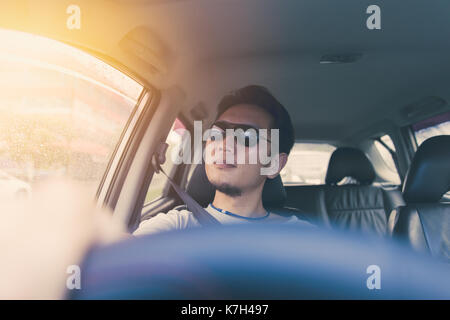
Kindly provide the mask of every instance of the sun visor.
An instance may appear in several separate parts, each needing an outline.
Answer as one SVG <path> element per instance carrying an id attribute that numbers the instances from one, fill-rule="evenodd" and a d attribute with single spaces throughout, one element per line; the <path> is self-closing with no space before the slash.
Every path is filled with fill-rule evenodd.
<path id="1" fill-rule="evenodd" d="M 164 75 L 167 74 L 169 65 L 170 55 L 168 48 L 163 43 L 151 30 L 145 27 L 137 27 L 131 31 L 120 41 L 119 46 L 127 55 L 131 55 L 134 59 L 137 58 L 146 65 L 148 66 L 150 71 L 154 74 Z"/>
<path id="2" fill-rule="evenodd" d="M 393 116 L 397 124 L 402 125 L 407 125 L 421 120 L 424 118 L 429 117 L 435 114 L 445 111 L 448 106 L 448 104 L 446 100 L 440 97 L 434 96 L 427 96 L 407 105 L 395 112 Z"/>

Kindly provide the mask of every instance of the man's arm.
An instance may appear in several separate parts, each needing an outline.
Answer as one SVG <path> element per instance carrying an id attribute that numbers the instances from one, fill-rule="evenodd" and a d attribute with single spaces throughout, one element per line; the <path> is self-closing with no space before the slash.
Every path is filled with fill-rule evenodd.
<path id="1" fill-rule="evenodd" d="M 137 229 L 133 233 L 134 236 L 140 236 L 150 234 L 154 234 L 174 230 L 179 230 L 192 227 L 196 227 L 200 226 L 200 225 L 195 218 L 191 212 L 187 210 L 171 210 L 165 214 L 164 213 L 160 213 L 153 217 L 147 220 L 142 221 Z"/>

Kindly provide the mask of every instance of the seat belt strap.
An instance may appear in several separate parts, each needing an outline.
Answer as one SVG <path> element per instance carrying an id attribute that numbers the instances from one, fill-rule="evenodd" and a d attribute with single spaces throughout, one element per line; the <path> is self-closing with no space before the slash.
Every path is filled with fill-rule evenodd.
<path id="1" fill-rule="evenodd" d="M 159 165 L 159 171 L 163 173 L 166 177 L 173 188 L 178 195 L 186 205 L 188 209 L 194 216 L 199 223 L 203 226 L 219 226 L 222 224 L 216 219 L 199 204 L 188 194 L 173 181 L 164 171 Z"/>

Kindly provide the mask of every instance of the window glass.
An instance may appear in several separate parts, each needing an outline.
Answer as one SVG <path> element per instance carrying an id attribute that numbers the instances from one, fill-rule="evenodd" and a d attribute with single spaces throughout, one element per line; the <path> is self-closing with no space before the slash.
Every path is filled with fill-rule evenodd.
<path id="1" fill-rule="evenodd" d="M 394 144 L 389 135 L 385 135 L 381 137 L 380 138 L 384 144 L 386 144 L 388 148 L 392 150 L 392 151 L 396 151 L 395 145 Z"/>
<path id="2" fill-rule="evenodd" d="M 316 185 L 325 183 L 325 178 L 329 160 L 335 148 L 335 147 L 328 144 L 304 143 L 296 143 L 293 148 L 289 156 L 288 162 L 281 172 L 280 174 L 284 184 L 295 184 Z"/>
<path id="3" fill-rule="evenodd" d="M 400 178 L 392 155 L 388 148 L 394 152 L 396 151 L 395 147 L 389 135 L 385 135 L 379 138 L 386 145 L 384 145 L 378 141 L 374 141 L 374 144 L 385 165 L 389 172 L 389 175 L 384 178 L 389 178 L 390 182 L 396 184 L 400 184 Z"/>
<path id="4" fill-rule="evenodd" d="M 385 135 L 380 138 L 385 145 L 386 143 L 385 147 L 381 142 L 377 141 L 374 142 L 377 149 L 379 153 L 382 157 L 384 162 L 389 169 L 390 171 L 397 172 L 397 171 L 394 160 L 393 161 L 392 155 L 386 147 L 386 145 L 390 150 L 395 151 L 395 147 L 392 141 L 388 135 Z"/>
<path id="5" fill-rule="evenodd" d="M 173 124 L 170 131 L 166 141 L 168 148 L 166 152 L 166 162 L 161 166 L 165 172 L 169 175 L 171 174 L 173 170 L 175 165 L 172 159 L 172 155 L 176 152 L 180 152 L 183 148 L 183 139 L 189 132 L 186 128 L 184 124 L 178 119 L 176 119 Z M 146 196 L 144 204 L 146 204 L 162 196 L 165 187 L 167 183 L 167 178 L 161 173 L 153 175 L 153 177 Z"/>
<path id="6" fill-rule="evenodd" d="M 0 169 L 1 177 L 0 196 L 13 196 L 25 193 L 30 194 L 35 186 L 46 179 L 57 176 L 67 177 L 76 181 L 95 191 L 122 131 L 143 89 L 141 85 L 126 75 L 98 59 L 77 49 L 57 41 L 25 33 L 0 29 L 0 41 L 2 45 L 0 56 Z"/>
<path id="7" fill-rule="evenodd" d="M 431 137 L 441 135 L 450 135 L 450 112 L 447 112 L 422 121 L 411 126 L 414 132 L 416 141 L 418 146 L 420 146 L 422 142 Z"/>

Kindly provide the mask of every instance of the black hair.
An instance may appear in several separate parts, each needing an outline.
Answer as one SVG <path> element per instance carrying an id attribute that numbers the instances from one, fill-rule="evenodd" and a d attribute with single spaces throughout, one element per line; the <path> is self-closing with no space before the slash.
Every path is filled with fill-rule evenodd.
<path id="1" fill-rule="evenodd" d="M 218 113 L 217 118 L 227 110 L 232 107 L 239 104 L 248 104 L 255 105 L 269 113 L 272 117 L 272 122 L 271 129 L 279 129 L 279 152 L 288 154 L 292 148 L 295 140 L 294 130 L 290 115 L 282 104 L 271 94 L 267 88 L 257 85 L 250 85 L 231 92 L 223 97 L 219 103 L 218 108 Z"/>

